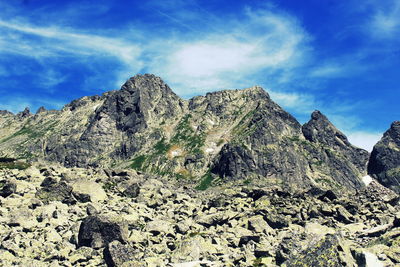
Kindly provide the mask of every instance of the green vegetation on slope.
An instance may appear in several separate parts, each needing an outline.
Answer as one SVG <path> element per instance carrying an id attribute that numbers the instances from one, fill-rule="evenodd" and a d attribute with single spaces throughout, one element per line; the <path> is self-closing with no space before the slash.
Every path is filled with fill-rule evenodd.
<path id="1" fill-rule="evenodd" d="M 208 171 L 202 178 L 200 184 L 195 188 L 198 190 L 204 191 L 205 190 L 211 186 L 213 181 L 213 177 L 210 171 Z"/>
<path id="2" fill-rule="evenodd" d="M 39 138 L 43 136 L 47 133 L 52 131 L 58 123 L 58 121 L 52 121 L 54 122 L 49 121 L 42 125 L 38 125 L 32 126 L 34 125 L 25 124 L 21 129 L 9 136 L 1 140 L 0 139 L 0 143 L 4 143 L 16 137 L 21 136 L 27 136 L 28 139 L 35 139 Z"/>
<path id="3" fill-rule="evenodd" d="M 14 169 L 23 170 L 29 168 L 31 165 L 28 163 L 19 161 L 15 159 L 11 158 L 0 158 L 0 169 Z"/>

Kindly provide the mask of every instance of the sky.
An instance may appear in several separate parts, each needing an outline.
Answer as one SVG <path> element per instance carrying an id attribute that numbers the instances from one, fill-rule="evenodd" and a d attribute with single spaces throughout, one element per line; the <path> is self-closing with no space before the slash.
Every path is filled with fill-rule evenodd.
<path id="1" fill-rule="evenodd" d="M 0 0 L 0 108 L 16 113 L 28 106 L 34 112 L 41 106 L 51 109 L 59 109 L 74 99 L 88 95 L 101 94 L 106 91 L 119 89 L 126 80 L 139 73 L 152 73 L 161 77 L 180 97 L 187 98 L 223 89 L 239 89 L 259 85 L 269 93 L 272 99 L 292 114 L 302 123 L 308 121 L 313 110 L 320 110 L 357 146 L 370 150 L 394 120 L 400 120 L 400 0 L 272 0 L 215 0 L 211 1 L 189 0 L 150 0 L 146 1 L 104 0 L 91 1 L 83 0 Z"/>

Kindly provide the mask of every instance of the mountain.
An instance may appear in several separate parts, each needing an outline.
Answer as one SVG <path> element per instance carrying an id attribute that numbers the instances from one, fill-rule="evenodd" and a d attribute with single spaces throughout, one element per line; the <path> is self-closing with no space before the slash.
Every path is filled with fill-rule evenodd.
<path id="1" fill-rule="evenodd" d="M 107 92 L 100 96 L 84 97 L 73 101 L 59 110 L 47 110 L 42 107 L 33 115 L 28 108 L 17 114 L 0 110 L 0 266 L 172 266 L 324 266 L 328 267 L 351 266 L 398 266 L 400 262 L 400 216 L 399 193 L 400 141 L 400 122 L 394 122 L 371 153 L 351 145 L 346 137 L 320 111 L 314 111 L 309 121 L 303 125 L 271 100 L 267 92 L 257 86 L 241 90 L 224 90 L 185 100 L 180 98 L 157 76 L 146 74 L 130 78 L 119 90 Z"/>
<path id="2" fill-rule="evenodd" d="M 28 160 L 41 159 L 61 163 L 65 166 L 131 168 L 150 174 L 175 177 L 205 188 L 211 184 L 236 181 L 279 185 L 293 190 L 315 187 L 342 190 L 356 190 L 362 187 L 361 177 L 365 175 L 369 155 L 367 151 L 352 146 L 343 133 L 336 129 L 322 113 L 314 111 L 309 122 L 303 126 L 292 116 L 271 100 L 267 92 L 257 86 L 241 90 L 227 90 L 211 93 L 186 100 L 180 98 L 158 77 L 149 74 L 133 76 L 118 90 L 105 93 L 101 96 L 84 97 L 73 101 L 60 111 L 40 109 L 33 116 L 28 109 L 16 115 L 2 111 L 0 118 L 0 150 L 3 157 L 24 158 Z"/>
<path id="3" fill-rule="evenodd" d="M 390 128 L 385 132 L 381 140 L 374 146 L 368 166 L 368 173 L 375 178 L 382 184 L 400 194 L 400 121 L 396 121 L 391 124 Z"/>

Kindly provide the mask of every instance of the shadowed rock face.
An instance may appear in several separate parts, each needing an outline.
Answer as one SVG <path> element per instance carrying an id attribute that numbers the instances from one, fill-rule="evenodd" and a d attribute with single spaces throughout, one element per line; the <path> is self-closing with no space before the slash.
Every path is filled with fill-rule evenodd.
<path id="1" fill-rule="evenodd" d="M 370 160 L 368 166 L 368 173 L 376 178 L 382 184 L 390 188 L 398 193 L 400 192 L 400 121 L 396 121 L 391 124 L 390 129 L 385 132 L 381 140 L 375 145 L 371 154 Z"/>
<path id="2" fill-rule="evenodd" d="M 313 113 L 309 122 L 302 126 L 291 116 L 270 100 L 258 106 L 245 128 L 250 133 L 246 136 L 240 136 L 230 144 L 226 144 L 222 149 L 211 172 L 227 179 L 237 179 L 257 176 L 278 178 L 288 185 L 295 185 L 301 188 L 313 186 L 318 181 L 328 179 L 338 187 L 342 187 L 350 189 L 358 189 L 362 187 L 360 176 L 365 173 L 369 154 L 365 150 L 354 147 L 348 141 L 345 135 L 335 128 L 321 112 L 317 111 Z"/>

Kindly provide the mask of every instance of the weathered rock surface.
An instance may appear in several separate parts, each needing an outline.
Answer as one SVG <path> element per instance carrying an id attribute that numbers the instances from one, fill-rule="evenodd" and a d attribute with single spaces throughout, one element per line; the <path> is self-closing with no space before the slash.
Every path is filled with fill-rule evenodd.
<path id="1" fill-rule="evenodd" d="M 400 121 L 396 121 L 391 124 L 390 129 L 385 132 L 381 140 L 374 146 L 368 166 L 368 172 L 371 176 L 376 177 L 379 182 L 385 186 L 399 193 L 400 193 Z"/>

